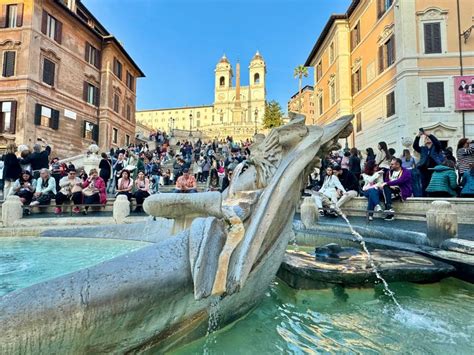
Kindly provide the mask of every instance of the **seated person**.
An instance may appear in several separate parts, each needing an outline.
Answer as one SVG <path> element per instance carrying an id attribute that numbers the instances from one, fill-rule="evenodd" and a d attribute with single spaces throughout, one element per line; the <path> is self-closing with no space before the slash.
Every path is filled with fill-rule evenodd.
<path id="1" fill-rule="evenodd" d="M 20 200 L 23 205 L 29 205 L 32 201 L 36 186 L 36 181 L 33 177 L 30 171 L 26 170 L 21 173 L 20 178 L 15 181 L 11 190 L 10 189 L 10 194 L 18 196 Z"/>
<path id="2" fill-rule="evenodd" d="M 438 165 L 433 168 L 429 168 L 428 170 L 432 170 L 433 172 L 432 176 L 427 188 L 426 187 L 426 192 L 429 197 L 456 197 L 457 193 L 456 191 L 457 187 L 457 176 L 455 170 L 455 164 L 453 161 L 446 159 L 443 163 Z"/>
<path id="3" fill-rule="evenodd" d="M 136 200 L 137 205 L 135 211 L 135 212 L 139 212 L 143 211 L 143 210 L 142 206 L 145 199 L 150 196 L 149 189 L 150 191 L 150 184 L 149 180 L 145 175 L 144 171 L 139 171 L 137 175 L 137 178 L 135 182 L 135 186 L 136 192 L 135 190 L 134 196 Z"/>
<path id="4" fill-rule="evenodd" d="M 466 198 L 474 198 L 474 164 L 470 164 L 470 169 L 465 171 L 462 177 L 462 179 L 461 184 L 462 188 L 460 196 Z"/>
<path id="5" fill-rule="evenodd" d="M 383 184 L 382 182 L 380 189 L 385 202 L 385 213 L 387 213 L 385 220 L 393 220 L 394 216 L 394 211 L 392 208 L 392 194 L 399 196 L 403 200 L 405 200 L 412 195 L 411 173 L 409 169 L 403 168 L 401 159 L 397 158 L 392 158 L 390 164 L 390 170 L 386 173 Z"/>
<path id="6" fill-rule="evenodd" d="M 196 180 L 193 176 L 189 174 L 189 169 L 185 168 L 184 170 L 183 168 L 183 175 L 178 178 L 176 182 L 176 187 L 175 192 L 178 193 L 197 193 L 197 184 Z"/>
<path id="7" fill-rule="evenodd" d="M 51 204 L 51 200 L 56 194 L 56 183 L 54 178 L 50 174 L 49 170 L 45 168 L 40 170 L 39 177 L 36 181 L 36 187 L 32 202 L 31 201 L 30 206 L 47 205 Z"/>
<path id="8" fill-rule="evenodd" d="M 323 207 L 325 208 L 329 208 L 333 210 L 336 208 L 337 199 L 339 195 L 341 195 L 346 192 L 340 181 L 331 166 L 326 167 L 326 175 L 324 178 L 323 183 L 319 191 L 315 192 L 311 192 L 314 196 L 314 200 L 316 205 L 320 211 L 320 215 L 324 215 Z"/>
<path id="9" fill-rule="evenodd" d="M 79 213 L 80 211 L 79 207 L 76 205 L 80 205 L 82 202 L 82 190 L 81 186 L 82 180 L 76 176 L 76 170 L 70 170 L 67 176 L 62 177 L 59 182 L 60 191 L 55 196 L 57 206 L 61 206 L 65 201 L 72 200 L 75 206 L 73 209 L 73 213 Z M 58 214 L 62 213 L 61 207 L 55 207 L 55 213 Z"/>
<path id="10" fill-rule="evenodd" d="M 362 190 L 362 195 L 368 198 L 368 206 L 367 208 L 369 221 L 373 220 L 373 211 L 379 212 L 383 210 L 380 205 L 380 196 L 378 187 L 383 183 L 383 170 L 379 169 L 373 160 L 367 161 L 362 177 L 364 184 Z"/>
<path id="11" fill-rule="evenodd" d="M 338 165 L 333 167 L 333 172 L 338 178 L 345 190 L 345 192 L 338 190 L 339 199 L 336 204 L 336 209 L 339 210 L 342 205 L 353 198 L 358 196 L 359 192 L 359 183 L 357 177 L 351 172 L 347 169 L 344 169 Z"/>
<path id="12" fill-rule="evenodd" d="M 82 192 L 84 200 L 84 204 L 89 205 L 96 205 L 100 204 L 105 205 L 107 201 L 106 186 L 105 182 L 99 175 L 97 169 L 92 168 L 89 173 L 89 177 L 81 185 L 83 189 Z M 84 214 L 88 214 L 87 213 L 89 206 L 85 206 Z"/>
<path id="13" fill-rule="evenodd" d="M 133 180 L 130 176 L 130 174 L 128 170 L 124 169 L 121 172 L 120 177 L 118 180 L 116 193 L 116 197 L 120 195 L 125 195 L 129 201 L 130 201 L 132 197 L 132 193 L 131 192 L 133 188 Z"/>

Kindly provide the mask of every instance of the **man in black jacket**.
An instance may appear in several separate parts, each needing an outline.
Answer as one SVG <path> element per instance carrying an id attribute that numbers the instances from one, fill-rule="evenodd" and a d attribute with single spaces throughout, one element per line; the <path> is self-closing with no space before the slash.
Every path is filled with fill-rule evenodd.
<path id="1" fill-rule="evenodd" d="M 34 178 L 38 180 L 40 170 L 44 168 L 47 169 L 49 168 L 49 155 L 51 154 L 51 150 L 50 146 L 46 146 L 42 152 L 40 144 L 35 144 L 33 148 L 33 152 L 24 159 L 23 158 L 20 162 L 22 165 L 31 164 L 31 170 L 32 168 Z"/>
<path id="2" fill-rule="evenodd" d="M 340 197 L 336 205 L 336 210 L 340 210 L 341 206 L 345 203 L 353 198 L 358 196 L 359 192 L 359 181 L 353 173 L 346 169 L 342 169 L 341 166 L 334 166 L 333 169 L 334 174 L 338 177 L 343 187 L 345 188 L 346 192 L 340 193 Z"/>

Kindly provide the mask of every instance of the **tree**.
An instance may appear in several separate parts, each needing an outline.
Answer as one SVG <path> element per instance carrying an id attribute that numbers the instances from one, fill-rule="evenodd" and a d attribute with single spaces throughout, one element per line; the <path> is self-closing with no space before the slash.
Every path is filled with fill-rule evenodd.
<path id="1" fill-rule="evenodd" d="M 299 99 L 298 108 L 298 112 L 301 113 L 301 109 L 302 103 L 301 105 L 302 96 L 301 98 L 302 86 L 302 78 L 304 77 L 308 77 L 308 68 L 302 65 L 298 65 L 294 70 L 294 78 L 298 78 L 299 86 L 299 96 L 298 94 Z"/>
<path id="2" fill-rule="evenodd" d="M 264 117 L 263 122 L 264 124 L 264 128 L 272 128 L 280 126 L 284 123 L 282 118 L 283 114 L 281 107 L 277 101 L 273 100 L 271 101 L 266 103 Z"/>

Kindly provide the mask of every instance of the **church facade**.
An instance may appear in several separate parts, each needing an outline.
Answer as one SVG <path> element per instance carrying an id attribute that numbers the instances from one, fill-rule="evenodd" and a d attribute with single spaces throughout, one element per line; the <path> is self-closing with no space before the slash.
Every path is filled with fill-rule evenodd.
<path id="1" fill-rule="evenodd" d="M 225 54 L 216 65 L 215 72 L 214 102 L 212 105 L 179 107 L 139 111 L 136 112 L 136 121 L 152 128 L 177 133 L 200 131 L 200 136 L 208 139 L 216 137 L 223 138 L 230 136 L 237 140 L 243 140 L 251 137 L 262 130 L 266 99 L 266 63 L 258 51 L 252 59 L 248 68 L 249 86 L 241 86 L 241 80 L 240 62 L 235 65 L 235 86 L 234 83 L 234 69 Z"/>

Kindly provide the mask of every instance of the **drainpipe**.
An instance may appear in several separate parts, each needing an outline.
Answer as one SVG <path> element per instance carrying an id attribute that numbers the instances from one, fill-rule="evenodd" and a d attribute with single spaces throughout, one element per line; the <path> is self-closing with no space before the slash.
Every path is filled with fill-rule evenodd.
<path id="1" fill-rule="evenodd" d="M 457 0 L 457 9 L 458 39 L 459 57 L 460 71 L 460 75 L 463 76 L 463 62 L 462 47 L 462 43 L 461 36 L 462 38 L 461 30 L 460 9 L 460 2 L 461 1 Z M 466 137 L 465 126 L 465 111 L 461 111 L 462 119 L 462 134 L 463 138 Z"/>

